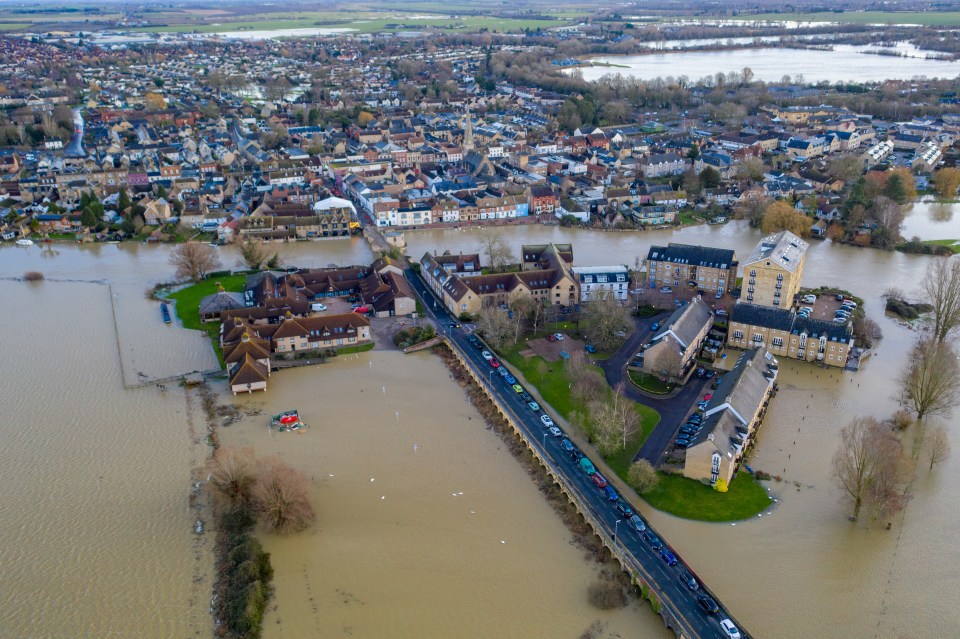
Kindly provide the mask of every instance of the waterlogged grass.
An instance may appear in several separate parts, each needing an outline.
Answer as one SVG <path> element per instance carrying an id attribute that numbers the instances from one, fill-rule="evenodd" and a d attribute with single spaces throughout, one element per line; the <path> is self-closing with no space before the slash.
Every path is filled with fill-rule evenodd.
<path id="1" fill-rule="evenodd" d="M 763 486 L 750 475 L 742 472 L 735 477 L 726 493 L 717 492 L 711 487 L 685 477 L 660 473 L 660 481 L 657 487 L 642 496 L 650 505 L 662 511 L 687 519 L 714 522 L 738 521 L 750 518 L 762 512 L 771 504 L 771 500 Z"/>
<path id="2" fill-rule="evenodd" d="M 745 14 L 725 19 L 730 19 L 748 21 L 786 21 L 809 22 L 834 22 L 852 24 L 905 24 L 931 26 L 960 26 L 960 12 L 919 12 L 913 11 L 901 12 L 857 11 L 855 12 L 771 13 L 761 14 Z"/>

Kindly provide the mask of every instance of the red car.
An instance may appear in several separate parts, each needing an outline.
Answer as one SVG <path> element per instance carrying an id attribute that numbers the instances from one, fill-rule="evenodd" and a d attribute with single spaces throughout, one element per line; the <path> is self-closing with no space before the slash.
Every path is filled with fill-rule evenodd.
<path id="1" fill-rule="evenodd" d="M 704 401 L 709 401 L 711 398 L 712 400 L 712 394 L 709 393 L 704 396 Z"/>
<path id="2" fill-rule="evenodd" d="M 557 337 L 553 334 L 551 334 L 546 337 L 547 341 L 552 342 L 556 342 L 558 341 Z"/>
<path id="3" fill-rule="evenodd" d="M 600 473 L 596 473 L 590 476 L 592 480 L 598 488 L 605 488 L 607 485 L 607 481 Z"/>
<path id="4" fill-rule="evenodd" d="M 492 359 L 490 360 L 489 361 L 490 365 L 495 369 L 500 367 L 500 363 L 496 359 Z"/>
<path id="5" fill-rule="evenodd" d="M 368 313 L 370 311 L 369 307 L 365 306 L 357 306 L 353 308 L 353 312 L 357 313 L 364 314 Z"/>

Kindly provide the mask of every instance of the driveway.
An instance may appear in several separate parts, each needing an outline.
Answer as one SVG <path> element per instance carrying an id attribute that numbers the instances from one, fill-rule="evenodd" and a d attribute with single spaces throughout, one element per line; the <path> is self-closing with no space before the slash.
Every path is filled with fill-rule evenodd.
<path id="1" fill-rule="evenodd" d="M 655 466 L 663 453 L 674 438 L 687 415 L 704 393 L 710 380 L 691 377 L 689 382 L 677 393 L 672 397 L 660 398 L 653 397 L 638 390 L 629 378 L 626 369 L 628 363 L 639 350 L 641 345 L 650 339 L 654 333 L 651 329 L 652 324 L 668 317 L 668 312 L 645 318 L 634 318 L 635 330 L 617 352 L 606 360 L 596 362 L 603 371 L 607 382 L 613 389 L 623 381 L 624 387 L 624 396 L 636 402 L 657 410 L 660 415 L 660 420 L 643 445 L 634 460 L 646 459 Z"/>

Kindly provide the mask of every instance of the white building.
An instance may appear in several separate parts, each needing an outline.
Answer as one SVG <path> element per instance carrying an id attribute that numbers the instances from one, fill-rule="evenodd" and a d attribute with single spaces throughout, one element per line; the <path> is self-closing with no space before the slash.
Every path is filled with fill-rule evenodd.
<path id="1" fill-rule="evenodd" d="M 600 290 L 608 290 L 617 300 L 626 301 L 629 287 L 629 274 L 626 266 L 607 266 L 585 267 L 573 267 L 573 272 L 578 276 L 580 284 L 580 301 L 585 302 L 595 298 Z"/>

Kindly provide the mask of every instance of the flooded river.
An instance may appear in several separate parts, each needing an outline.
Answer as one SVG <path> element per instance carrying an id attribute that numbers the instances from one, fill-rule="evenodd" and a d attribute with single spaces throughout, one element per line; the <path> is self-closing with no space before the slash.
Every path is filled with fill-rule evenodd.
<path id="1" fill-rule="evenodd" d="M 42 270 L 49 280 L 35 285 L 0 279 L 0 316 L 8 336 L 10 371 L 0 379 L 5 418 L 0 424 L 0 476 L 7 490 L 0 508 L 0 637 L 209 636 L 208 597 L 206 550 L 192 531 L 190 483 L 203 454 L 199 400 L 176 387 L 122 390 L 123 379 L 206 368 L 213 354 L 176 328 L 163 326 L 144 289 L 171 278 L 167 247 L 138 245 L 59 246 L 54 249 L 0 247 L 0 278 L 15 278 L 27 270 Z M 338 636 L 576 636 L 597 618 L 607 625 L 605 636 L 666 637 L 648 607 L 601 614 L 586 605 L 584 591 L 595 573 L 518 464 L 487 429 L 433 356 L 374 351 L 323 366 L 278 372 L 268 393 L 229 401 L 272 409 L 299 408 L 313 425 L 308 434 L 268 434 L 262 417 L 249 417 L 221 432 L 227 444 L 250 445 L 311 469 L 318 522 L 306 535 L 265 539 L 277 568 L 277 606 L 264 627 L 267 637 Z M 859 374 L 841 374 L 786 362 L 752 465 L 785 478 L 769 484 L 778 504 L 765 516 L 735 526 L 688 522 L 640 507 L 756 637 L 960 637 L 960 615 L 953 604 L 960 554 L 951 538 L 960 523 L 960 454 L 929 472 L 921 465 L 905 515 L 869 528 L 850 523 L 827 474 L 839 426 L 859 413 L 887 417 L 897 406 L 894 378 L 916 334 L 882 317 L 880 294 L 887 286 L 915 289 L 928 258 L 813 242 L 808 256 L 805 285 L 840 284 L 865 298 L 867 311 L 881 322 L 886 338 Z M 643 233 L 601 233 L 535 225 L 501 230 L 517 254 L 521 243 L 572 242 L 577 265 L 631 264 L 653 243 L 676 241 L 733 247 L 742 258 L 760 236 L 739 223 Z M 277 246 L 288 264 L 313 265 L 367 263 L 371 256 L 365 242 L 352 240 Z M 478 251 L 472 231 L 442 230 L 406 234 L 412 257 L 434 249 Z M 119 348 L 126 369 L 122 378 L 111 301 L 112 294 L 120 321 Z M 224 249 L 224 262 L 232 266 L 237 254 Z"/>

